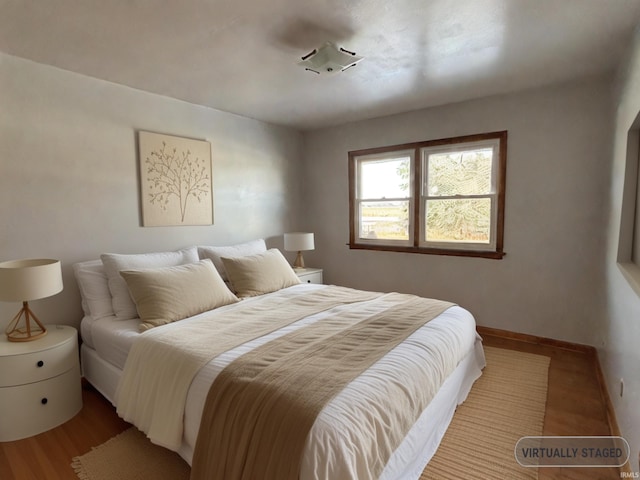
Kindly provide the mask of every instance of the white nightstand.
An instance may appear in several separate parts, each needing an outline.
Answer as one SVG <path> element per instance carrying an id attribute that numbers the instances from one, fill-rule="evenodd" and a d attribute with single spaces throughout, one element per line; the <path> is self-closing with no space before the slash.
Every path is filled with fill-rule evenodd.
<path id="1" fill-rule="evenodd" d="M 0 442 L 16 440 L 38 434 L 62 424 L 79 412 L 82 407 L 81 383 L 76 329 L 69 326 L 47 325 L 47 333 L 43 338 L 29 342 L 9 342 L 3 333 L 0 338 L 0 415 L 3 419 L 0 423 Z"/>
<path id="2" fill-rule="evenodd" d="M 323 270 L 316 268 L 303 268 L 301 269 L 295 269 L 295 272 L 300 279 L 303 283 L 322 284 L 323 282 Z"/>

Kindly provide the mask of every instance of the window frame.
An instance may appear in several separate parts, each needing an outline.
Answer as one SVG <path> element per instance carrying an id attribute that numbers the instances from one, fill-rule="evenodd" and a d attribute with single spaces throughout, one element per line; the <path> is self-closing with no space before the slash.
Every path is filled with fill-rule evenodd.
<path id="1" fill-rule="evenodd" d="M 413 187 L 411 187 L 407 199 L 393 198 L 361 198 L 359 175 L 356 178 L 356 184 L 354 187 L 356 190 L 354 197 L 356 216 L 351 218 L 357 223 L 353 226 L 359 230 L 360 209 L 362 204 L 366 202 L 381 201 L 408 201 L 409 218 L 408 235 L 408 240 L 377 239 L 366 239 L 367 244 L 373 245 L 403 247 L 409 247 L 413 245 L 413 240 L 415 232 L 415 225 L 411 217 L 414 210 L 416 200 Z M 413 186 L 414 180 L 414 170 L 412 166 L 415 162 L 415 149 L 411 149 L 393 150 L 389 152 L 381 152 L 360 156 L 354 161 L 356 162 L 355 169 L 358 170 L 358 164 L 361 158 L 363 162 L 374 162 L 380 159 L 390 159 L 389 153 L 399 157 L 406 156 L 410 156 L 410 173 L 409 184 Z"/>
<path id="2" fill-rule="evenodd" d="M 360 249 L 430 254 L 478 257 L 496 259 L 502 259 L 505 254 L 503 247 L 506 179 L 507 139 L 507 130 L 487 133 L 470 135 L 381 147 L 352 151 L 348 151 L 349 167 L 349 249 Z M 491 240 L 489 245 L 478 243 L 462 242 L 454 246 L 449 242 L 421 241 L 424 235 L 426 207 L 426 197 L 435 198 L 424 194 L 428 180 L 422 171 L 426 168 L 425 153 L 428 149 L 455 149 L 458 144 L 497 142 L 498 159 L 492 162 L 492 184 L 494 191 L 489 195 L 493 197 L 491 212 Z M 359 195 L 359 162 L 381 158 L 390 158 L 395 154 L 405 154 L 413 150 L 410 168 L 409 242 L 401 242 L 392 240 L 359 238 L 359 210 L 362 200 Z M 466 195 L 459 198 L 471 198 Z"/>

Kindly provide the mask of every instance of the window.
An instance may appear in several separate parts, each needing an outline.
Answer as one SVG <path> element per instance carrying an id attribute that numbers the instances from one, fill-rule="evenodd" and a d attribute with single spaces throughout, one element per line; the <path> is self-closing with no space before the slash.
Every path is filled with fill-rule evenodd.
<path id="1" fill-rule="evenodd" d="M 622 198 L 617 263 L 624 276 L 636 293 L 640 296 L 640 112 L 627 133 L 626 159 Z"/>
<path id="2" fill-rule="evenodd" d="M 349 152 L 350 214 L 350 247 L 354 248 L 497 258 L 503 258 L 503 228 L 504 214 L 507 131 L 491 133 Z"/>

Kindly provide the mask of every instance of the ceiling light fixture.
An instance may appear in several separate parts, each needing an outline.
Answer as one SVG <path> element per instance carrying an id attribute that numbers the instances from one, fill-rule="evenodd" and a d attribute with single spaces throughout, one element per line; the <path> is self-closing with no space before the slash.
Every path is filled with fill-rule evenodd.
<path id="1" fill-rule="evenodd" d="M 302 57 L 302 61 L 297 64 L 301 66 L 307 71 L 322 75 L 329 75 L 341 72 L 356 65 L 364 57 L 358 56 L 353 52 L 337 47 L 333 43 L 328 42 L 321 47 L 312 51 L 308 54 Z"/>

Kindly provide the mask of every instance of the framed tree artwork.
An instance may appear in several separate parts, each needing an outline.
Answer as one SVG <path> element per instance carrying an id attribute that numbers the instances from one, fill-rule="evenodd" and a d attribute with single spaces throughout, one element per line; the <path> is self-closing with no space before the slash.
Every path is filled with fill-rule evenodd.
<path id="1" fill-rule="evenodd" d="M 213 225 L 213 187 L 210 142 L 168 135 L 139 131 L 138 136 L 142 215 L 142 226 Z"/>

